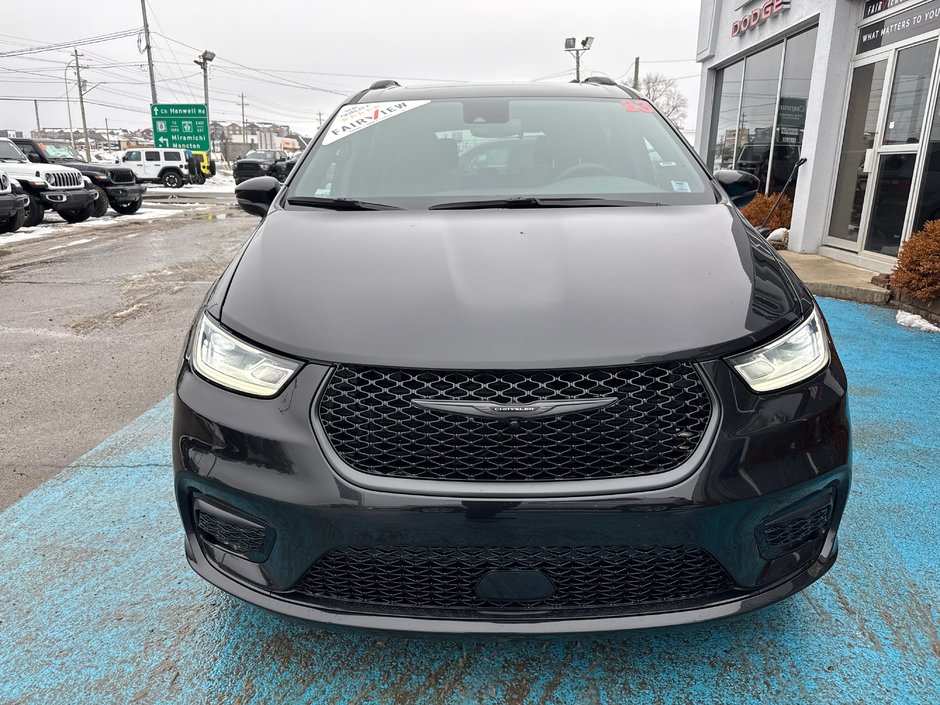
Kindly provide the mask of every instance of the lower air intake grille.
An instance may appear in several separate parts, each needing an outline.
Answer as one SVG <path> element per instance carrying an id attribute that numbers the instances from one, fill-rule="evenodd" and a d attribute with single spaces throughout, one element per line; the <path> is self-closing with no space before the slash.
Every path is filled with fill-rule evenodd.
<path id="1" fill-rule="evenodd" d="M 320 558 L 296 585 L 294 590 L 318 602 L 359 609 L 365 606 L 409 611 L 540 610 L 567 612 L 605 611 L 717 597 L 734 591 L 729 576 L 713 557 L 701 548 L 690 546 L 654 547 L 552 547 L 548 548 L 395 546 L 391 547 L 345 547 L 332 550 Z M 523 603 L 489 602 L 476 595 L 476 586 L 489 571 L 541 571 L 554 585 L 554 594 L 543 600 Z"/>
<path id="2" fill-rule="evenodd" d="M 827 505 L 819 508 L 809 513 L 782 521 L 775 522 L 762 527 L 766 545 L 773 555 L 781 555 L 811 541 L 821 538 L 827 531 L 830 521 L 831 506 Z"/>
<path id="3" fill-rule="evenodd" d="M 674 469 L 689 459 L 702 440 L 712 412 L 709 395 L 695 367 L 688 362 L 626 367 L 523 371 L 459 371 L 404 369 L 337 365 L 316 408 L 327 439 L 341 459 L 354 470 L 375 475 L 434 480 L 489 481 L 536 481 L 597 479 L 650 475 Z M 535 402 L 585 400 L 615 397 L 615 403 L 600 409 L 543 418 L 484 418 L 416 407 L 414 400 L 482 402 L 500 405 L 522 405 Z"/>
<path id="4" fill-rule="evenodd" d="M 227 521 L 221 518 L 205 512 L 197 512 L 197 525 L 201 535 L 207 541 L 230 551 L 241 554 L 253 554 L 261 551 L 265 545 L 266 532 L 264 528 L 249 526 Z"/>

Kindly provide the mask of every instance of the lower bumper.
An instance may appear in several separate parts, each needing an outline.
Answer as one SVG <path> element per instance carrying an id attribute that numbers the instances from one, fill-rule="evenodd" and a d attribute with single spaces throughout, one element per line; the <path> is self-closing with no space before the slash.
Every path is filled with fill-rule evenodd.
<path id="1" fill-rule="evenodd" d="M 92 203 L 97 199 L 98 195 L 97 191 L 90 189 L 77 189 L 75 190 L 49 190 L 41 192 L 41 199 L 46 207 L 57 211 L 64 210 L 80 209 Z"/>
<path id="2" fill-rule="evenodd" d="M 122 203 L 135 201 L 141 198 L 146 191 L 146 187 L 136 184 L 130 184 L 128 185 L 117 185 L 106 187 L 106 191 L 109 201 Z"/>
<path id="3" fill-rule="evenodd" d="M 186 555 L 191 566 L 200 576 L 231 595 L 263 608 L 292 617 L 334 626 L 396 632 L 418 632 L 432 634 L 525 636 L 597 633 L 664 627 L 689 624 L 736 616 L 769 606 L 801 591 L 823 576 L 834 564 L 839 551 L 834 529 L 827 535 L 819 554 L 811 563 L 797 573 L 777 583 L 739 598 L 684 609 L 594 618 L 561 619 L 534 621 L 520 621 L 476 619 L 441 619 L 331 611 L 288 599 L 274 593 L 249 587 L 219 569 L 199 550 L 194 550 L 189 535 L 186 540 Z"/>
<path id="4" fill-rule="evenodd" d="M 18 196 L 14 194 L 0 194 L 0 219 L 5 219 L 10 218 L 16 215 L 17 211 L 23 207 Z"/>

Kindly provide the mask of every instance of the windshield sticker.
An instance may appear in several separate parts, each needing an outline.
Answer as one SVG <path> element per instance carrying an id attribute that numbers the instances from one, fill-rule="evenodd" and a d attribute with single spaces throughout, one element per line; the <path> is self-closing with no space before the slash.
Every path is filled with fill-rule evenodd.
<path id="1" fill-rule="evenodd" d="M 654 109 L 650 103 L 645 100 L 632 100 L 624 99 L 619 102 L 625 107 L 627 112 L 641 112 L 650 113 L 654 112 Z"/>
<path id="2" fill-rule="evenodd" d="M 382 102 L 376 103 L 347 105 L 343 107 L 328 127 L 321 144 L 326 145 L 382 121 L 426 104 L 429 100 Z"/>
<path id="3" fill-rule="evenodd" d="M 674 192 L 691 193 L 691 189 L 687 181 L 682 181 L 672 180 L 671 182 Z"/>

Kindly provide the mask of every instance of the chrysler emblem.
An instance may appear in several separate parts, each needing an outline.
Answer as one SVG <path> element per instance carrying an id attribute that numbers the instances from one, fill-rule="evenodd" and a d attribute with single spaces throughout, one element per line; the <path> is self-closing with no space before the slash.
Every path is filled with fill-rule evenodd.
<path id="1" fill-rule="evenodd" d="M 541 418 L 588 411 L 603 408 L 615 403 L 618 399 L 613 397 L 576 400 L 548 400 L 516 405 L 510 404 L 504 405 L 482 402 L 415 399 L 411 403 L 417 407 L 430 410 L 476 417 L 499 418 Z"/>

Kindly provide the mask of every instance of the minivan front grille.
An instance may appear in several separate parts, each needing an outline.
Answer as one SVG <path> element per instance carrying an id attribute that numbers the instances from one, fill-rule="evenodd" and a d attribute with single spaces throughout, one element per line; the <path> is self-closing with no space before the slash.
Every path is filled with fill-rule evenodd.
<path id="1" fill-rule="evenodd" d="M 70 171 L 68 172 L 50 172 L 48 175 L 48 183 L 53 188 L 73 188 L 80 187 L 84 181 L 81 173 L 77 171 Z"/>
<path id="2" fill-rule="evenodd" d="M 707 599 L 728 595 L 735 587 L 725 570 L 707 551 L 694 546 L 481 547 L 352 546 L 333 549 L 317 560 L 294 587 L 295 591 L 326 605 L 362 610 L 372 605 L 378 613 L 398 608 L 409 611 L 482 610 L 483 616 L 501 610 L 575 611 L 583 613 Z M 492 571 L 537 571 L 549 579 L 554 589 L 549 596 L 524 602 L 494 601 L 480 596 L 478 587 L 482 578 Z"/>
<path id="3" fill-rule="evenodd" d="M 333 370 L 316 408 L 326 438 L 341 460 L 354 470 L 373 475 L 429 480 L 462 481 L 545 481 L 602 479 L 650 475 L 672 470 L 687 461 L 701 443 L 713 409 L 709 395 L 695 365 L 685 362 L 623 367 L 520 371 L 458 371 L 406 369 L 340 365 Z M 501 405 L 523 405 L 543 401 L 581 401 L 600 398 L 615 398 L 611 405 L 575 413 L 537 418 L 488 418 L 417 407 L 414 400 L 479 402 Z"/>

